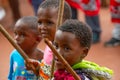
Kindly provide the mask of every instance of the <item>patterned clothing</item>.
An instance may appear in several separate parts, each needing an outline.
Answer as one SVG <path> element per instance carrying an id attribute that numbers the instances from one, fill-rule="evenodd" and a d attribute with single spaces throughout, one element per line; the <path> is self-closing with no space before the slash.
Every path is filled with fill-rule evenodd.
<path id="1" fill-rule="evenodd" d="M 26 70 L 25 63 L 24 64 L 24 59 L 23 58 L 17 50 L 15 50 L 11 53 L 10 58 L 10 72 L 9 70 L 8 80 L 38 80 L 38 77 L 31 71 Z"/>
<path id="2" fill-rule="evenodd" d="M 39 76 L 40 74 L 39 79 L 40 80 L 50 80 L 50 73 L 51 67 L 48 65 L 44 63 L 44 62 L 43 60 L 40 64 L 40 68 L 41 68 L 39 72 Z"/>
<path id="3" fill-rule="evenodd" d="M 75 80 L 73 76 L 65 70 L 57 70 L 54 75 L 54 80 Z M 89 77 L 91 76 L 89 76 L 85 73 L 80 71 L 81 70 L 75 70 L 75 72 L 79 75 L 81 80 L 91 80 L 93 79 Z"/>
<path id="4" fill-rule="evenodd" d="M 77 73 L 81 80 L 111 80 L 113 73 L 113 71 L 105 67 L 101 67 L 95 63 L 93 62 L 83 60 L 82 62 L 76 64 L 72 67 L 76 73 Z M 75 80 L 73 76 L 65 70 L 57 70 L 56 72 L 55 70 L 54 79 L 55 80 Z"/>

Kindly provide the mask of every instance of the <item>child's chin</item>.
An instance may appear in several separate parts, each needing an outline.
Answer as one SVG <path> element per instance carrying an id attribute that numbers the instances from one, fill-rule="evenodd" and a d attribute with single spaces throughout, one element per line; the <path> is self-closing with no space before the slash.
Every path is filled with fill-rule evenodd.
<path id="1" fill-rule="evenodd" d="M 56 69 L 58 70 L 65 69 L 65 67 L 61 64 L 56 64 Z"/>

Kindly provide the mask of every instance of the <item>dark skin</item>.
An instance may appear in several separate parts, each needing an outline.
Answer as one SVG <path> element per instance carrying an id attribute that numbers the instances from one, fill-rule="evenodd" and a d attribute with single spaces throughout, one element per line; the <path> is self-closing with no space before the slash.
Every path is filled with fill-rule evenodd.
<path id="1" fill-rule="evenodd" d="M 57 22 L 58 14 L 58 8 L 39 8 L 38 13 L 38 27 L 39 31 L 41 34 L 43 38 L 48 38 L 52 43 L 54 41 L 54 37 L 55 35 Z M 65 21 L 64 19 L 63 21 Z"/>
<path id="2" fill-rule="evenodd" d="M 62 32 L 61 30 L 57 30 L 55 37 L 54 42 L 55 47 L 58 52 L 59 53 L 63 56 L 66 61 L 71 65 L 69 66 L 72 66 L 77 63 L 81 62 L 83 58 L 87 55 L 88 51 L 88 48 L 84 47 L 81 46 L 79 41 L 73 33 L 67 32 Z M 65 69 L 64 64 L 63 66 L 63 62 L 62 64 L 56 56 L 55 59 L 56 69 Z"/>
<path id="3" fill-rule="evenodd" d="M 23 50 L 28 56 L 30 58 L 34 59 L 39 60 L 43 58 L 43 52 L 37 48 L 37 46 L 41 40 L 41 37 L 37 34 L 36 34 L 35 30 L 30 29 L 28 26 L 28 24 L 27 26 L 24 22 L 20 21 L 16 23 L 15 26 L 14 30 L 15 36 L 14 35 L 15 41 Z"/>

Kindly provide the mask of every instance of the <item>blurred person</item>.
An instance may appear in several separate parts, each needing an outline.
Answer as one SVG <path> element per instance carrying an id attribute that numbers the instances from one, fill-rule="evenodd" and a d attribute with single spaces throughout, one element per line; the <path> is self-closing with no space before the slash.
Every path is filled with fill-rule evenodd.
<path id="1" fill-rule="evenodd" d="M 71 7 L 72 13 L 72 19 L 78 19 L 78 14 L 77 10 L 79 9 L 79 2 L 78 4 L 79 0 L 66 0 Z"/>
<path id="2" fill-rule="evenodd" d="M 20 13 L 19 4 L 19 0 L 8 0 L 10 6 L 12 11 L 13 17 L 14 24 L 21 16 Z"/>
<path id="3" fill-rule="evenodd" d="M 100 5 L 100 0 L 81 0 L 80 2 L 80 6 L 83 11 L 85 14 L 85 20 L 88 25 L 92 28 L 93 36 L 92 44 L 93 43 L 98 43 L 100 41 L 101 29 L 99 17 Z"/>
<path id="4" fill-rule="evenodd" d="M 107 47 L 110 46 L 108 47 L 113 46 L 118 46 L 119 45 L 120 47 L 120 0 L 110 0 L 110 8 L 111 16 L 111 20 L 114 25 L 114 28 L 112 32 L 112 38 L 106 42 L 105 43 L 104 45 Z"/>

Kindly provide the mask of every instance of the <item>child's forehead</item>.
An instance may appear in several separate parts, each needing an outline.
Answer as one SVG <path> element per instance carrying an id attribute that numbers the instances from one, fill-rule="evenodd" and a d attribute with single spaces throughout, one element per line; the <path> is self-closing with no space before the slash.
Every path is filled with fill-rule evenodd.
<path id="1" fill-rule="evenodd" d="M 15 24 L 15 29 L 28 30 L 32 29 L 28 23 L 22 22 L 18 22 L 20 23 Z"/>
<path id="2" fill-rule="evenodd" d="M 55 8 L 51 7 L 47 7 L 49 8 L 39 8 L 38 10 L 38 14 L 44 12 L 51 12 L 49 11 L 54 12 L 58 12 L 58 8 L 53 7 Z"/>

